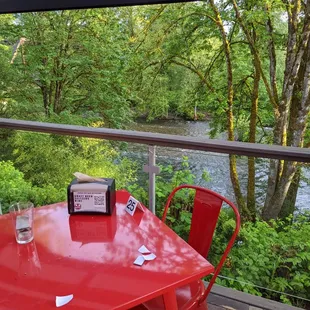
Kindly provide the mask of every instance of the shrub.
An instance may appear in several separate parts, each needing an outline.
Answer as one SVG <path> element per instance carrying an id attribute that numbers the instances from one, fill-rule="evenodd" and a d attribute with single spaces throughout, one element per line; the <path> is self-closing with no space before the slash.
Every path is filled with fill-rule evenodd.
<path id="1" fill-rule="evenodd" d="M 8 161 L 9 162 L 0 161 L 0 200 L 2 207 L 2 211 L 7 212 L 9 207 L 13 202 L 20 201 L 25 201 L 29 200 L 29 198 L 32 188 L 31 183 L 25 181 L 23 173 L 18 170 L 14 167 L 12 162 Z"/>
<path id="2" fill-rule="evenodd" d="M 16 167 L 24 173 L 26 179 L 39 188 L 53 187 L 64 193 L 66 188 L 73 178 L 73 173 L 77 171 L 91 175 L 105 177 L 115 178 L 117 187 L 122 187 L 126 186 L 128 182 L 136 180 L 136 165 L 125 159 L 120 160 L 118 154 L 112 146 L 107 142 L 97 139 L 80 138 L 76 137 L 58 136 L 25 132 L 17 132 L 12 139 L 12 144 L 14 148 L 15 163 Z M 38 191 L 40 195 L 44 195 L 39 189 Z"/>
<path id="3" fill-rule="evenodd" d="M 230 253 L 224 267 L 220 274 L 231 279 L 223 278 L 218 278 L 216 283 L 233 288 L 249 293 L 303 307 L 305 305 L 295 298 L 289 297 L 282 293 L 296 295 L 303 298 L 310 299 L 310 242 L 308 237 L 310 234 L 310 213 L 297 215 L 293 220 L 290 218 L 285 221 L 277 220 L 269 224 L 263 221 L 251 222 L 243 223 L 238 239 Z M 218 261 L 221 253 L 224 251 L 224 247 L 234 227 L 234 221 L 228 212 L 222 212 L 216 231 L 211 249 L 209 258 L 211 262 Z M 262 289 L 257 286 L 280 292 L 278 293 Z M 230 279 L 238 280 L 239 282 Z"/>
<path id="4" fill-rule="evenodd" d="M 0 161 L 0 200 L 2 207 L 3 214 L 4 213 L 8 212 L 9 206 L 15 202 L 20 201 L 31 201 L 36 206 L 62 201 L 66 199 L 66 188 L 62 192 L 51 185 L 47 185 L 43 188 L 37 187 L 33 187 L 32 184 L 24 179 L 24 175 L 20 170 L 16 169 L 11 161 Z"/>

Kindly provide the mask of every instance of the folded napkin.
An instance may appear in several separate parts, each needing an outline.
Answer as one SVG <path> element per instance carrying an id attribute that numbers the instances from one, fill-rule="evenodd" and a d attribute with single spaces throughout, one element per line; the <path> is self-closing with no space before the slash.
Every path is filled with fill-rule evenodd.
<path id="1" fill-rule="evenodd" d="M 105 181 L 105 179 L 89 176 L 85 174 L 78 172 L 76 172 L 72 174 L 77 178 L 78 183 L 79 182 L 100 182 Z"/>

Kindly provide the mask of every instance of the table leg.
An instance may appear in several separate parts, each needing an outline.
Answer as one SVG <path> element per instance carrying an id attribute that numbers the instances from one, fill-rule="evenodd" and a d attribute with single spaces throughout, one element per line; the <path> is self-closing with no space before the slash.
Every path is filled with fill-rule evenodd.
<path id="1" fill-rule="evenodd" d="M 165 309 L 170 310 L 176 310 L 178 309 L 176 297 L 175 292 L 175 290 L 171 290 L 163 295 L 164 302 L 165 308 Z"/>

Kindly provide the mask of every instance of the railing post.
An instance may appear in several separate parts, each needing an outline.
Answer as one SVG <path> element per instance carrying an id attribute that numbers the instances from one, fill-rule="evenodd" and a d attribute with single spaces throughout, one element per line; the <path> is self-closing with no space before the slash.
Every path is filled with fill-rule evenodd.
<path id="1" fill-rule="evenodd" d="M 152 145 L 149 145 L 149 150 L 148 165 L 144 165 L 143 170 L 144 172 L 148 172 L 149 174 L 149 208 L 155 215 L 155 190 L 156 192 L 155 185 L 155 175 L 159 173 L 160 173 L 160 169 L 156 164 L 156 150 L 155 152 L 156 147 Z"/>

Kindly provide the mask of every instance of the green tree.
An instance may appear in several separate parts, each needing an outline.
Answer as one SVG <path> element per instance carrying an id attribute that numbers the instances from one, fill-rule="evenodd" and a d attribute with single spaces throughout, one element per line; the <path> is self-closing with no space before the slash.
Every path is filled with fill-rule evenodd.
<path id="1" fill-rule="evenodd" d="M 24 53 L 22 58 L 17 57 L 12 64 L 17 76 L 15 80 L 19 88 L 19 92 L 12 91 L 11 96 L 18 104 L 20 117 L 32 117 L 39 114 L 48 116 L 52 113 L 58 114 L 64 111 L 81 114 L 91 110 L 101 116 L 107 126 L 117 127 L 123 125 L 125 120 L 130 118 L 123 73 L 125 66 L 123 56 L 127 51 L 123 47 L 127 39 L 126 34 L 122 31 L 121 26 L 117 21 L 118 10 L 81 10 L 77 11 L 61 11 L 20 14 L 15 17 L 14 25 L 6 25 L 14 30 L 9 33 L 17 42 L 21 37 L 25 39 L 23 46 Z"/>
<path id="2" fill-rule="evenodd" d="M 260 70 L 270 101 L 273 106 L 274 112 L 275 123 L 273 135 L 273 143 L 279 145 L 285 145 L 297 147 L 303 147 L 305 130 L 307 125 L 307 116 L 310 110 L 309 89 L 309 72 L 310 68 L 309 59 L 310 55 L 309 51 L 310 43 L 310 2 L 301 3 L 299 0 L 286 1 L 281 9 L 287 14 L 287 36 L 285 69 L 283 73 L 282 84 L 282 92 L 279 92 L 279 85 L 277 79 L 277 73 L 276 42 L 273 31 L 274 27 L 274 20 L 271 13 L 273 9 L 278 9 L 282 4 L 276 1 L 273 6 L 269 3 L 265 3 L 265 9 L 266 15 L 265 19 L 267 35 L 269 39 L 268 44 L 269 68 L 269 81 L 262 65 L 259 47 L 255 43 L 245 18 L 241 13 L 236 1 L 232 0 L 237 19 L 242 29 L 253 52 L 254 57 Z M 284 205 L 285 200 L 294 176 L 297 170 L 297 162 L 271 160 L 267 192 L 263 213 L 263 218 L 267 220 L 278 217 Z"/>

